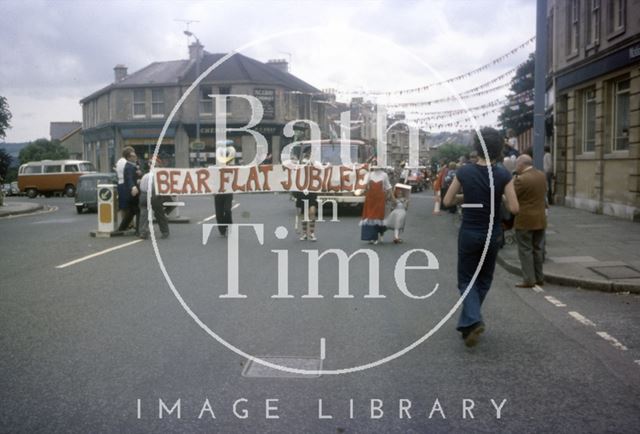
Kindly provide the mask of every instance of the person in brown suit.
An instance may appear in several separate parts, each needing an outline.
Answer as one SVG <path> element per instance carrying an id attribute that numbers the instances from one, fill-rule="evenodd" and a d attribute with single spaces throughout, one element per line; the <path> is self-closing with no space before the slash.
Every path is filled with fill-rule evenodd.
<path id="1" fill-rule="evenodd" d="M 529 155 L 523 154 L 516 159 L 516 177 L 514 183 L 515 190 L 520 207 L 519 212 L 515 218 L 514 227 L 523 277 L 523 281 L 515 286 L 522 288 L 530 288 L 544 283 L 543 266 L 543 246 L 546 223 L 546 205 L 545 200 L 547 184 L 545 174 L 541 171 L 534 168 L 532 159 Z"/>

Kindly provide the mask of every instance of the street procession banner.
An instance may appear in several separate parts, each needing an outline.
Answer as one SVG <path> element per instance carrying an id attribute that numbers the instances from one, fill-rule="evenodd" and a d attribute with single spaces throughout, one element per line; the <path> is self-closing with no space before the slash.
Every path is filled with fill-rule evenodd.
<path id="1" fill-rule="evenodd" d="M 158 168 L 154 170 L 155 191 L 160 195 L 208 195 L 224 193 L 289 192 L 314 192 L 323 193 L 327 192 L 336 193 L 357 191 L 365 189 L 368 166 L 363 164 L 353 165 L 321 165 L 268 165 L 246 166 L 212 166 L 205 168 Z"/>

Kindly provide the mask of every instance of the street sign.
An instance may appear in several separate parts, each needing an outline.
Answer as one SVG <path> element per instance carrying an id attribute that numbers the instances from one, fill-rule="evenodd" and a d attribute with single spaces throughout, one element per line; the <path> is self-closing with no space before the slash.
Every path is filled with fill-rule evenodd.
<path id="1" fill-rule="evenodd" d="M 204 142 L 200 141 L 193 141 L 190 146 L 192 150 L 196 151 L 200 151 L 204 150 L 205 146 Z"/>

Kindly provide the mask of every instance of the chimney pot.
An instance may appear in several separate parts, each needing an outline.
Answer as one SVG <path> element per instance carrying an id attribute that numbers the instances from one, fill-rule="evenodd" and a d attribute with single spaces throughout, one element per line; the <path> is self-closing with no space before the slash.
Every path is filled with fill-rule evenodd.
<path id="1" fill-rule="evenodd" d="M 127 68 L 124 64 L 119 64 L 114 67 L 114 75 L 115 83 L 117 83 L 127 77 Z"/>
<path id="2" fill-rule="evenodd" d="M 288 72 L 289 68 L 288 66 L 288 62 L 284 59 L 271 59 L 267 61 L 268 65 L 277 69 L 283 72 Z"/>

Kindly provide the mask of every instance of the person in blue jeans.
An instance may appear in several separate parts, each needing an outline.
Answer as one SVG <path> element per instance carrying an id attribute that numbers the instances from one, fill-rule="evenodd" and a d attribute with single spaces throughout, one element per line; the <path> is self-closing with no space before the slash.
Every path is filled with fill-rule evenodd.
<path id="1" fill-rule="evenodd" d="M 501 232 L 500 209 L 504 195 L 506 208 L 514 215 L 518 213 L 519 207 L 511 175 L 504 167 L 494 164 L 501 159 L 504 140 L 500 133 L 492 128 L 482 128 L 481 134 L 486 146 L 486 154 L 477 135 L 474 139 L 474 149 L 478 154 L 477 162 L 463 166 L 457 170 L 455 177 L 443 200 L 446 207 L 462 204 L 468 204 L 463 209 L 462 221 L 459 232 L 458 243 L 458 289 L 462 295 L 469 288 L 468 294 L 464 300 L 457 328 L 461 333 L 466 346 L 471 347 L 476 345 L 481 334 L 485 329 L 481 307 L 491 286 L 498 251 Z M 491 234 L 487 250 L 477 277 L 473 282 L 473 277 L 480 263 L 490 228 Z M 491 189 L 489 168 L 491 168 L 494 189 L 493 194 L 494 206 L 493 221 L 491 221 Z"/>

